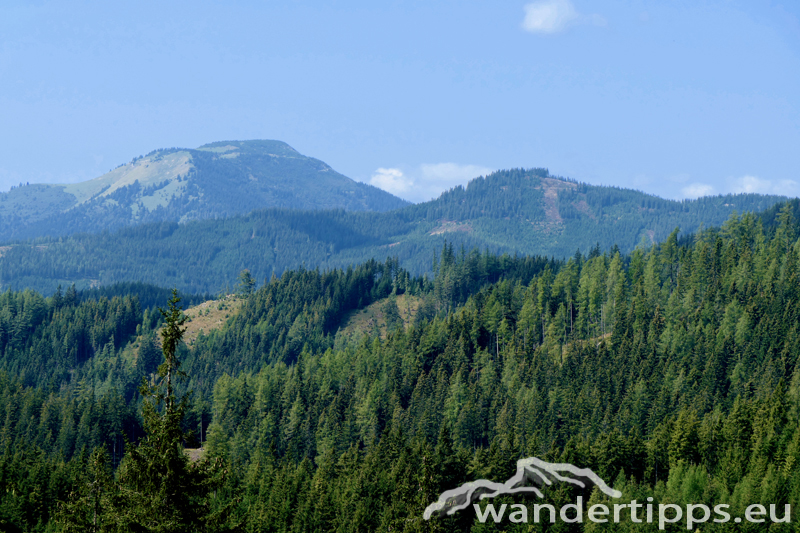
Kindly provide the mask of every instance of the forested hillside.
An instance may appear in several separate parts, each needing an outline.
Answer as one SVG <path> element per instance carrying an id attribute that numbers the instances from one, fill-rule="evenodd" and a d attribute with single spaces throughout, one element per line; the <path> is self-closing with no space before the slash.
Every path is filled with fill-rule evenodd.
<path id="1" fill-rule="evenodd" d="M 222 218 L 269 207 L 313 210 L 338 208 L 355 211 L 386 211 L 408 205 L 405 201 L 377 188 L 343 176 L 321 161 L 302 155 L 285 143 L 278 141 L 225 141 L 208 144 L 195 149 L 169 149 L 155 150 L 90 181 L 64 185 L 28 184 L 0 194 L 0 240 L 63 236 L 78 232 L 97 232 L 150 222 Z"/>
<path id="2" fill-rule="evenodd" d="M 131 297 L 80 301 L 72 297 L 42 297 L 31 291 L 5 293 L 0 300 L 0 348 L 3 354 L 0 384 L 0 523 L 5 530 L 69 530 L 82 523 L 114 532 L 121 501 L 135 501 L 124 515 L 129 520 L 163 504 L 129 492 L 150 480 L 133 476 L 158 461 L 154 436 L 166 436 L 167 412 L 179 413 L 185 435 L 171 434 L 190 449 L 203 440 L 202 461 L 174 456 L 175 478 L 152 476 L 166 487 L 179 480 L 194 504 L 176 511 L 169 531 L 205 530 L 296 531 L 596 531 L 597 524 L 480 524 L 471 510 L 426 523 L 421 512 L 445 490 L 474 479 L 507 480 L 518 458 L 532 456 L 591 468 L 623 495 L 624 502 L 653 498 L 655 503 L 728 503 L 733 517 L 753 503 L 784 505 L 800 506 L 800 368 L 800 231 L 791 206 L 759 216 L 747 214 L 683 239 L 674 231 L 659 243 L 626 253 L 598 247 L 564 261 L 506 256 L 449 246 L 439 249 L 431 278 L 414 276 L 393 260 L 326 272 L 306 268 L 285 272 L 254 292 L 222 328 L 197 337 L 192 346 L 175 345 L 187 377 L 174 394 L 193 388 L 192 408 L 184 412 L 146 407 L 159 377 L 153 374 L 160 357 L 157 338 L 164 322 Z M 394 319 L 388 336 L 345 337 L 340 331 L 343 318 L 378 301 Z M 794 531 L 795 524 L 708 523 L 701 531 Z M 400 294 L 423 300 L 413 319 L 398 321 L 391 309 Z M 571 503 L 579 492 L 560 486 L 546 493 L 547 503 Z M 613 531 L 658 530 L 658 524 L 633 524 L 625 512 Z M 144 376 L 150 381 L 144 397 L 129 385 Z M 606 499 L 596 492 L 582 495 L 592 504 Z M 68 334 L 84 343 L 62 343 Z M 667 527 L 685 531 L 685 522 Z"/>
<path id="3" fill-rule="evenodd" d="M 691 201 L 670 201 L 630 190 L 581 184 L 551 176 L 545 169 L 501 171 L 445 193 L 436 200 L 385 213 L 332 211 L 263 210 L 225 219 L 144 224 L 112 232 L 18 242 L 0 246 L 0 288 L 31 289 L 50 295 L 59 284 L 81 288 L 127 281 L 141 281 L 162 286 L 174 286 L 183 291 L 217 293 L 234 284 L 239 271 L 247 268 L 259 282 L 292 268 L 342 268 L 372 259 L 398 258 L 402 266 L 414 274 L 430 273 L 432 257 L 446 241 L 469 250 L 477 248 L 495 253 L 551 256 L 562 259 L 597 246 L 606 251 L 616 244 L 624 254 L 638 246 L 662 242 L 677 226 L 685 233 L 721 224 L 733 213 L 761 211 L 780 201 L 780 197 L 747 194 L 703 198 Z"/>

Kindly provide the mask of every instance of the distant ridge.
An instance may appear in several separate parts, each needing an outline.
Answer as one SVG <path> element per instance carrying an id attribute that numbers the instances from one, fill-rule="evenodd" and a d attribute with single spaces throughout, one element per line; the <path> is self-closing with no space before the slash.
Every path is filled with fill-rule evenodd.
<path id="1" fill-rule="evenodd" d="M 170 148 L 153 151 L 92 180 L 74 184 L 34 184 L 18 187 L 0 195 L 0 240 L 21 239 L 49 236 L 61 236 L 79 232 L 96 232 L 149 222 L 172 221 L 184 222 L 192 219 L 222 218 L 270 207 L 310 210 L 341 208 L 350 211 L 385 211 L 405 206 L 407 202 L 373 186 L 357 182 L 337 172 L 323 162 L 303 155 L 284 142 L 271 140 L 224 141 L 207 144 L 195 149 Z"/>
<path id="2" fill-rule="evenodd" d="M 344 268 L 373 259 L 395 258 L 414 275 L 431 271 L 436 256 L 439 262 L 450 261 L 453 255 L 474 250 L 562 258 L 574 256 L 577 249 L 588 255 L 618 248 L 623 253 L 664 241 L 677 227 L 685 237 L 701 228 L 720 226 L 735 213 L 759 212 L 786 201 L 785 197 L 745 194 L 711 197 L 682 201 L 667 200 L 632 190 L 583 184 L 551 175 L 546 169 L 507 169 L 474 179 L 465 187 L 455 187 L 435 200 L 386 212 L 319 210 L 261 209 L 228 218 L 197 220 L 182 224 L 171 222 L 141 224 L 110 233 L 83 234 L 0 246 L 0 290 L 32 288 L 46 294 L 75 282 L 79 289 L 126 281 L 139 281 L 186 291 L 216 293 L 235 284 L 240 270 L 247 268 L 258 281 L 294 268 Z M 450 255 L 442 254 L 445 241 Z"/>

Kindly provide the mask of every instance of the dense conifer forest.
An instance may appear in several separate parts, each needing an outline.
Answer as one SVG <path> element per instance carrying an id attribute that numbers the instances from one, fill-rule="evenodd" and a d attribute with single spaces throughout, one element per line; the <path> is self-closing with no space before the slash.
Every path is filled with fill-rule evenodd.
<path id="1" fill-rule="evenodd" d="M 30 289 L 0 293 L 0 530 L 13 531 L 598 531 L 601 524 L 481 524 L 470 509 L 451 517 L 424 521 L 422 512 L 443 491 L 476 479 L 506 480 L 520 458 L 533 456 L 592 469 L 629 500 L 653 498 L 656 503 L 728 503 L 732 516 L 742 516 L 750 503 L 792 505 L 792 524 L 702 524 L 703 531 L 794 531 L 800 496 L 800 350 L 800 229 L 796 202 L 756 215 L 733 216 L 720 226 L 685 235 L 674 230 L 658 243 L 646 242 L 628 252 L 603 243 L 564 259 L 500 254 L 447 242 L 430 255 L 430 276 L 409 271 L 396 259 L 369 261 L 341 269 L 287 269 L 252 291 L 250 284 L 238 288 L 242 304 L 220 327 L 200 334 L 188 345 L 180 341 L 188 317 L 181 313 L 178 293 L 160 294 L 163 313 L 151 307 L 157 289 L 129 286 L 82 294 L 73 287 L 46 297 Z M 559 486 L 547 491 L 546 502 L 561 505 L 581 494 L 590 504 L 609 500 L 605 495 Z M 381 320 L 373 329 L 352 330 L 358 315 L 378 306 Z M 658 530 L 657 524 L 636 524 L 624 517 L 613 531 Z M 493 503 L 521 501 L 504 496 Z M 685 531 L 685 522 L 666 527 Z"/>
<path id="2" fill-rule="evenodd" d="M 229 288 L 240 270 L 249 269 L 258 282 L 297 268 L 343 268 L 375 258 L 395 257 L 412 275 L 431 274 L 431 257 L 446 241 L 467 248 L 499 254 L 542 255 L 563 259 L 597 246 L 606 251 L 616 244 L 625 255 L 638 246 L 663 242 L 677 226 L 685 234 L 724 223 L 733 213 L 760 212 L 786 199 L 781 197 L 746 194 L 702 198 L 689 201 L 667 200 L 632 190 L 588 185 L 553 176 L 545 168 L 501 170 L 444 193 L 435 200 L 383 213 L 336 210 L 305 211 L 282 209 L 257 210 L 244 215 L 182 223 L 170 219 L 101 232 L 10 242 L 0 246 L 0 289 L 32 289 L 50 296 L 59 284 L 65 287 L 75 284 L 78 289 L 124 282 L 144 282 L 163 287 L 175 287 L 184 292 L 217 294 Z M 231 210 L 228 214 L 241 213 L 245 209 Z"/>

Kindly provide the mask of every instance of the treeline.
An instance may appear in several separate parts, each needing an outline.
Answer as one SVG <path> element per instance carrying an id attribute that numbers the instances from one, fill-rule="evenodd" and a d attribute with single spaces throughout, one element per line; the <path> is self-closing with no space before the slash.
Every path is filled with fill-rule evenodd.
<path id="1" fill-rule="evenodd" d="M 140 282 L 121 282 L 108 285 L 103 285 L 82 290 L 75 293 L 79 302 L 91 300 L 112 299 L 116 297 L 136 297 L 141 309 L 154 309 L 165 304 L 171 294 L 171 290 L 157 286 Z M 214 298 L 216 295 L 187 293 L 179 292 L 182 304 L 186 307 L 193 306 Z M 57 287 L 57 294 L 61 290 Z"/>

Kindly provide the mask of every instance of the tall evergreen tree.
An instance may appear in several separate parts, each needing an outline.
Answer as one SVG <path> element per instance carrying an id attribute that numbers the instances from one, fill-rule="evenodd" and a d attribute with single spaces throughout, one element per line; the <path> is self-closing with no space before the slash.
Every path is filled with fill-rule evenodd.
<path id="1" fill-rule="evenodd" d="M 182 327 L 186 319 L 179 306 L 180 299 L 174 289 L 166 310 L 160 309 L 165 321 L 161 334 L 164 362 L 159 366 L 156 383 L 144 381 L 140 390 L 144 398 L 142 410 L 146 435 L 137 445 L 130 448 L 120 464 L 117 481 L 114 487 L 104 492 L 99 489 L 101 457 L 92 463 L 94 474 L 88 482 L 91 487 L 79 495 L 80 499 L 67 505 L 67 509 L 81 507 L 81 514 L 76 518 L 66 513 L 63 522 L 65 531 L 73 531 L 84 522 L 95 531 L 167 533 L 193 531 L 220 531 L 230 529 L 225 525 L 227 508 L 214 512 L 210 496 L 221 480 L 216 471 L 219 464 L 202 461 L 192 464 L 182 448 L 184 434 L 181 425 L 189 405 L 187 395 L 177 396 L 176 381 L 184 376 L 180 369 L 177 350 L 186 329 Z"/>

